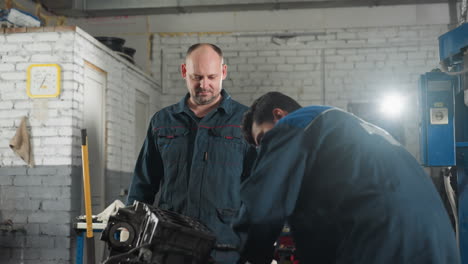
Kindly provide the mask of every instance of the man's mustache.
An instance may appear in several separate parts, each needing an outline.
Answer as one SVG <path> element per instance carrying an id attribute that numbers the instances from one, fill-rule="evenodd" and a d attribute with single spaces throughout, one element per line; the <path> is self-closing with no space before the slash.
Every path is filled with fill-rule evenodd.
<path id="1" fill-rule="evenodd" d="M 194 90 L 198 93 L 210 92 L 211 91 L 207 89 L 203 89 L 199 88 L 199 89 Z"/>

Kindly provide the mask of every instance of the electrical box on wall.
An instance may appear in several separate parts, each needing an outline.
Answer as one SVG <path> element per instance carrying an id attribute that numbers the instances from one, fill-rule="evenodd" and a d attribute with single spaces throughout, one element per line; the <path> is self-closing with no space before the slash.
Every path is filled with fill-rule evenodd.
<path id="1" fill-rule="evenodd" d="M 420 103 L 421 113 L 420 136 L 421 161 L 423 166 L 452 166 L 456 164 L 456 147 L 454 125 L 454 87 L 456 80 L 454 77 L 441 72 L 430 72 L 420 76 Z"/>

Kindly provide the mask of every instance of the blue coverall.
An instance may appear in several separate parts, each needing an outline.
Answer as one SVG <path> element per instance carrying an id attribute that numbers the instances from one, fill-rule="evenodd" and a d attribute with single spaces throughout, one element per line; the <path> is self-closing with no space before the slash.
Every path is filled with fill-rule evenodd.
<path id="1" fill-rule="evenodd" d="M 254 263 L 270 263 L 272 246 L 286 220 L 291 227 L 300 263 L 371 264 L 431 264 L 459 264 L 459 256 L 454 233 L 447 214 L 433 183 L 415 159 L 385 131 L 339 109 L 320 106 L 311 106 L 294 111 L 279 121 L 276 126 L 264 135 L 251 176 L 241 185 L 241 212 L 234 222 L 235 230 L 247 236 L 242 256 Z"/>
<path id="2" fill-rule="evenodd" d="M 129 193 L 127 204 L 132 204 L 134 200 L 152 204 L 155 199 L 155 195 L 160 189 L 160 198 L 157 207 L 174 211 L 198 219 L 209 227 L 217 237 L 217 247 L 224 248 L 224 251 L 215 251 L 212 255 L 218 263 L 235 263 L 239 256 L 238 252 L 240 244 L 239 238 L 231 228 L 231 223 L 240 206 L 240 186 L 244 163 L 249 161 L 244 158 L 250 147 L 242 137 L 240 126 L 243 114 L 248 108 L 233 100 L 226 91 L 222 90 L 221 94 L 223 98 L 218 108 L 212 111 L 200 120 L 187 106 L 188 94 L 178 103 L 162 109 L 153 116 L 149 126 L 146 139 L 140 153 L 135 167 L 134 174 Z"/>

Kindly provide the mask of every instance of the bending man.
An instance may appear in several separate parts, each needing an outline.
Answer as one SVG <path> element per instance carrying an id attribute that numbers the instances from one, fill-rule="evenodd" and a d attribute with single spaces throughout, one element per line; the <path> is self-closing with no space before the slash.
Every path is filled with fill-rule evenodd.
<path id="1" fill-rule="evenodd" d="M 290 224 L 300 263 L 388 264 L 399 263 L 426 264 L 431 263 L 459 263 L 459 255 L 450 221 L 438 194 L 430 179 L 415 159 L 385 131 L 341 110 L 325 106 L 311 106 L 303 108 L 291 98 L 280 93 L 271 92 L 257 99 L 243 118 L 243 131 L 248 141 L 258 146 L 258 156 L 250 176 L 241 187 L 242 204 L 239 217 L 235 220 L 235 227 L 239 232 L 248 234 L 242 257 L 253 263 L 270 263 L 273 245 L 285 221 Z"/>

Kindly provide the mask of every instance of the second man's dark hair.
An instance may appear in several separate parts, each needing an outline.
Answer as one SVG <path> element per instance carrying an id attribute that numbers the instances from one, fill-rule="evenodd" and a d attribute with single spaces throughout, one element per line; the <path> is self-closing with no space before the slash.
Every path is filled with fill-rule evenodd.
<path id="1" fill-rule="evenodd" d="M 268 92 L 254 101 L 249 110 L 246 112 L 244 114 L 242 122 L 242 131 L 245 138 L 250 144 L 256 144 L 252 136 L 252 126 L 254 122 L 259 125 L 265 122 L 273 122 L 274 118 L 273 113 L 273 109 L 279 108 L 290 113 L 302 107 L 297 101 L 286 95 L 279 92 Z"/>

